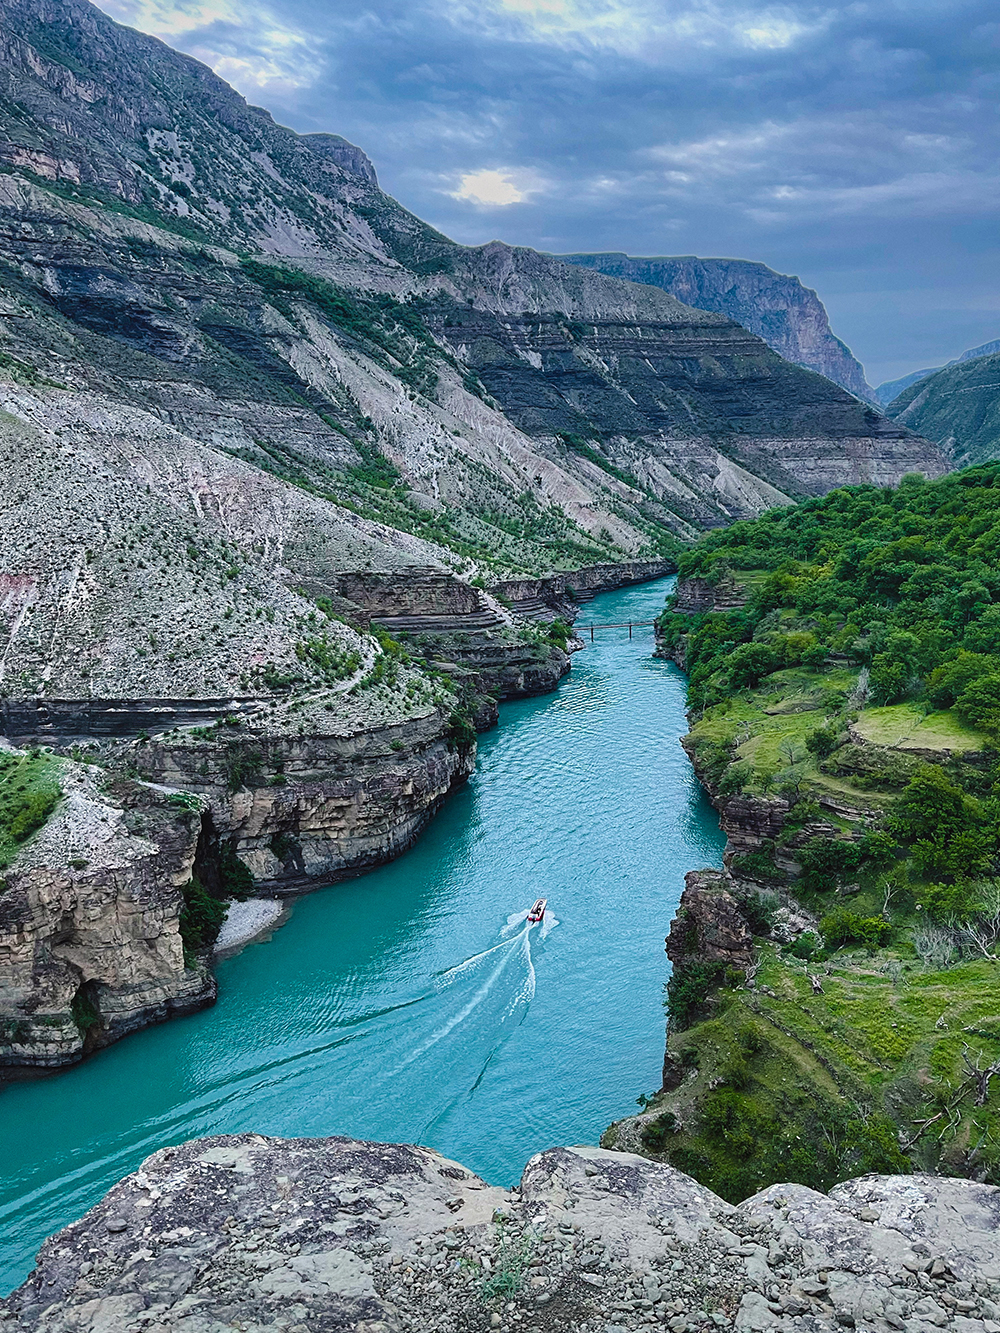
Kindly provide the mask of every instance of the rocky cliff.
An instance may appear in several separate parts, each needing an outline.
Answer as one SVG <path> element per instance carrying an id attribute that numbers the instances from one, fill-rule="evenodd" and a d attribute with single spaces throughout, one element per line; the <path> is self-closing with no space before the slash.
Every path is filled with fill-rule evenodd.
<path id="1" fill-rule="evenodd" d="M 967 1181 L 869 1175 L 824 1194 L 796 1185 L 777 1185 L 734 1208 L 677 1170 L 633 1155 L 592 1148 L 553 1148 L 530 1159 L 517 1190 L 502 1191 L 428 1149 L 331 1138 L 286 1141 L 244 1134 L 197 1141 L 157 1152 L 80 1220 L 45 1242 L 29 1280 L 3 1303 L 4 1315 L 29 1333 L 100 1333 L 288 1329 L 369 1333 L 456 1333 L 484 1329 L 629 1333 L 655 1325 L 680 1333 L 732 1329 L 742 1333 L 833 1333 L 837 1328 L 995 1333 L 1000 1326 L 1000 1261 L 996 1245 L 1000 1189 Z"/>
<path id="2" fill-rule="evenodd" d="M 662 288 L 690 306 L 723 314 L 759 336 L 785 359 L 819 373 L 864 400 L 873 401 L 876 393 L 867 382 L 863 367 L 831 329 L 826 311 L 816 292 L 803 286 L 798 278 L 778 273 L 761 263 L 744 260 L 693 257 L 635 257 L 616 252 L 559 256 L 566 262 L 577 264 L 614 276 Z"/>
<path id="3" fill-rule="evenodd" d="M 59 765 L 61 804 L 44 826 L 6 868 L 0 894 L 0 1065 L 57 1067 L 150 1023 L 213 1003 L 216 984 L 198 950 L 187 951 L 181 924 L 203 834 L 199 803 L 179 804 L 162 791 L 128 779 L 105 781 L 103 772 L 65 761 Z"/>

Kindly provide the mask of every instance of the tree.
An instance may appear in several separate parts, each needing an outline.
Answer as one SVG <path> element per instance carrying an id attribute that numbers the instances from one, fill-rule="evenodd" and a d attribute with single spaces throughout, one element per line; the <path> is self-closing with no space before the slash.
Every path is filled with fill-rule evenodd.
<path id="1" fill-rule="evenodd" d="M 962 692 L 955 704 L 955 709 L 962 720 L 973 726 L 980 727 L 992 732 L 1000 730 L 1000 672 L 994 672 L 972 681 Z"/>

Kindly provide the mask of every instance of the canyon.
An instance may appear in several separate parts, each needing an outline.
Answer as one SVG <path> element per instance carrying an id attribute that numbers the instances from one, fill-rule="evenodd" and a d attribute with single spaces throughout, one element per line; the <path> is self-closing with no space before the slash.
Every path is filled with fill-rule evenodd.
<path id="1" fill-rule="evenodd" d="M 337 135 L 298 135 L 278 125 L 196 61 L 114 22 L 84 0 L 2 0 L 0 52 L 0 464 L 5 474 L 0 531 L 0 708 L 8 741 L 1 794 L 3 1060 L 9 1064 L 59 1065 L 136 1026 L 213 998 L 204 970 L 218 900 L 250 892 L 284 893 L 360 871 L 404 850 L 474 765 L 476 732 L 496 720 L 496 701 L 551 690 L 568 668 L 576 597 L 668 572 L 681 543 L 700 530 L 849 481 L 890 482 L 915 469 L 937 476 L 946 462 L 922 437 L 883 419 L 841 387 L 792 365 L 728 317 L 687 306 L 658 288 L 619 280 L 500 242 L 473 248 L 451 243 L 380 190 L 371 160 Z M 120 950 L 91 947 L 102 918 Z M 158 878 L 142 869 L 155 847 L 163 854 Z M 85 807 L 110 840 L 83 829 Z"/>
<path id="2" fill-rule="evenodd" d="M 373 998 L 389 956 L 352 955 L 351 918 L 316 915 L 316 968 L 267 975 L 280 1009 L 238 1011 L 227 1057 L 241 1066 L 109 1138 L 108 1124 L 199 1063 L 165 1059 L 160 1080 L 124 1053 L 168 1017 L 193 1041 L 218 994 L 213 946 L 226 903 L 255 895 L 281 900 L 388 866 L 477 782 L 478 738 L 496 725 L 500 706 L 555 691 L 569 672 L 581 602 L 665 577 L 697 534 L 842 486 L 944 475 L 950 448 L 874 411 L 861 369 L 832 333 L 816 295 L 760 265 L 628 260 L 620 273 L 498 242 L 468 248 L 448 240 L 383 192 L 367 153 L 334 134 L 293 134 L 194 60 L 114 22 L 84 0 L 0 0 L 0 720 L 0 1063 L 16 1074 L 79 1065 L 81 1120 L 97 1111 L 101 1178 L 163 1128 L 269 1101 L 324 1116 L 330 1082 L 356 1119 L 399 1100 L 422 1143 L 499 1073 L 498 1047 L 536 994 L 529 928 L 516 933 L 519 899 L 558 873 L 578 921 L 613 909 L 587 901 L 586 837 L 621 795 L 607 786 L 623 733 L 639 779 L 663 762 L 657 729 L 611 732 L 607 661 L 556 696 L 566 720 L 561 783 L 573 796 L 556 856 L 534 804 L 552 747 L 537 740 L 520 767 L 521 839 L 473 824 L 463 851 L 494 838 L 476 929 L 453 921 L 406 861 L 392 893 L 344 898 L 381 946 L 382 913 L 398 913 L 396 963 L 424 970 Z M 823 1191 L 778 1184 L 735 1205 L 655 1157 L 681 1122 L 699 1074 L 673 1041 L 657 1096 L 607 1132 L 608 1149 L 555 1148 L 531 1157 L 517 1189 L 497 1188 L 428 1148 L 238 1132 L 160 1150 L 82 1219 L 44 1244 L 37 1269 L 0 1312 L 25 1329 L 213 1333 L 227 1327 L 328 1330 L 629 1329 L 660 1322 L 675 1332 L 871 1329 L 1000 1333 L 995 1186 L 873 1172 Z M 691 877 L 670 938 L 677 979 L 705 964 L 752 980 L 749 863 L 786 831 L 790 803 L 721 792 L 697 744 L 687 746 L 730 838 L 724 866 Z M 607 828 L 607 865 L 653 854 L 647 828 L 625 804 Z M 438 1077 L 428 1074 L 445 1035 L 479 1011 L 492 1044 L 449 1047 Z M 808 821 L 775 851 L 775 870 L 792 874 Z M 64 1210 L 83 1151 L 75 1128 L 57 1205 Z M 8 1086 L 11 1105 L 42 1106 L 45 1080 Z M 787 897 L 780 926 L 793 941 L 814 923 Z M 580 988 L 562 1015 L 585 1026 L 587 967 L 576 965 Z M 509 1123 L 490 1134 L 506 1175 L 516 1156 Z M 720 607 L 719 586 L 683 587 L 691 608 Z M 639 863 L 651 915 L 663 867 Z M 634 688 L 665 684 L 643 654 Z M 689 840 L 714 848 L 693 807 Z M 843 820 L 864 813 L 834 799 L 825 812 Z M 131 1033 L 135 1040 L 86 1063 L 83 1058 Z M 111 1094 L 115 1069 L 141 1070 Z M 631 1022 L 647 1001 L 625 996 Z M 581 745 L 590 765 L 573 787 Z"/>
<path id="3" fill-rule="evenodd" d="M 762 263 L 745 260 L 688 256 L 637 257 L 615 252 L 563 255 L 559 258 L 608 275 L 659 287 L 687 304 L 726 315 L 754 333 L 787 360 L 821 374 L 865 401 L 887 402 L 866 381 L 864 369 L 830 327 L 827 313 L 818 295 L 794 277 L 776 272 Z"/>

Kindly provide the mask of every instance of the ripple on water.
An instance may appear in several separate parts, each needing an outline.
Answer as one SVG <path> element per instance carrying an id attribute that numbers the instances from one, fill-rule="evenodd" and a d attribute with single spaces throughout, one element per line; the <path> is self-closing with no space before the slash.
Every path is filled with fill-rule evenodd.
<path id="1" fill-rule="evenodd" d="M 482 739 L 477 774 L 448 803 L 415 847 L 389 867 L 295 901 L 287 925 L 219 965 L 220 997 L 216 1008 L 139 1033 L 63 1074 L 13 1085 L 0 1094 L 0 1124 L 6 1167 L 0 1187 L 0 1260 L 6 1287 L 22 1279 L 42 1238 L 80 1214 L 148 1152 L 202 1134 L 251 1130 L 282 1135 L 345 1134 L 428 1143 L 499 1183 L 512 1182 L 530 1154 L 555 1143 L 594 1142 L 605 1125 L 658 1084 L 663 1044 L 664 937 L 689 868 L 721 862 L 723 838 L 677 741 L 685 729 L 683 679 L 673 666 L 651 659 L 652 638 L 598 632 L 555 695 L 502 706 L 502 726 Z M 604 595 L 593 603 L 594 620 L 649 619 L 663 605 L 663 582 Z M 558 929 L 500 932 L 538 896 L 548 896 Z"/>

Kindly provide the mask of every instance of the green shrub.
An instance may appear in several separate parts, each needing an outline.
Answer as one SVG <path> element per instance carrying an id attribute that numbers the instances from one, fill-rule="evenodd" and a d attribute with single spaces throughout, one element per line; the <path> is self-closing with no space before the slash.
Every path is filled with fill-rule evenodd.
<path id="1" fill-rule="evenodd" d="M 740 793 L 753 781 L 754 773 L 752 765 L 744 761 L 739 761 L 728 766 L 718 783 L 718 792 L 723 795 L 735 795 Z"/>
<path id="2" fill-rule="evenodd" d="M 734 856 L 732 864 L 735 873 L 757 880 L 779 880 L 783 877 L 774 860 L 775 847 L 773 841 L 765 840 L 758 849 L 744 854 Z"/>
<path id="3" fill-rule="evenodd" d="M 741 913 L 753 935 L 765 938 L 769 936 L 774 924 L 775 913 L 779 905 L 779 901 L 775 894 L 750 892 L 737 898 Z"/>
<path id="4" fill-rule="evenodd" d="M 100 1012 L 82 987 L 74 997 L 71 1004 L 71 1016 L 81 1034 L 85 1036 L 91 1029 L 99 1024 L 101 1020 Z"/>
<path id="5" fill-rule="evenodd" d="M 57 805 L 61 794 L 58 789 L 50 789 L 32 793 L 16 805 L 9 823 L 9 833 L 14 842 L 23 842 L 33 833 L 43 826 Z"/>
<path id="6" fill-rule="evenodd" d="M 254 883 L 253 875 L 248 868 L 239 858 L 231 843 L 225 841 L 220 848 L 219 865 L 220 889 L 223 897 L 244 901 L 253 895 Z"/>
<path id="7" fill-rule="evenodd" d="M 891 924 L 880 916 L 865 917 L 846 908 L 838 908 L 823 917 L 820 923 L 820 930 L 829 948 L 834 949 L 850 943 L 858 943 L 870 948 L 884 947 L 891 932 Z"/>
<path id="8" fill-rule="evenodd" d="M 677 1133 L 678 1127 L 677 1119 L 674 1112 L 667 1110 L 644 1124 L 640 1132 L 640 1139 L 644 1147 L 652 1152 L 658 1152 L 662 1150 L 673 1136 Z"/>
<path id="9" fill-rule="evenodd" d="M 260 751 L 249 749 L 244 746 L 230 746 L 226 756 L 224 767 L 228 790 L 234 792 L 247 788 L 260 786 L 263 778 L 264 758 Z"/>
<path id="10" fill-rule="evenodd" d="M 179 929 L 185 953 L 185 960 L 188 965 L 199 951 L 212 945 L 216 939 L 227 911 L 226 904 L 212 896 L 199 880 L 193 878 L 182 888 L 183 904 L 179 918 Z"/>
<path id="11" fill-rule="evenodd" d="M 547 633 L 548 638 L 559 647 L 565 651 L 569 639 L 573 633 L 572 626 L 562 618 L 556 618 L 549 627 Z"/>
<path id="12" fill-rule="evenodd" d="M 808 960 L 815 956 L 822 949 L 822 942 L 811 930 L 802 933 L 791 947 L 790 952 L 799 959 Z"/>
<path id="13" fill-rule="evenodd" d="M 666 1002 L 671 1029 L 680 1030 L 688 1027 L 702 1015 L 709 996 L 724 980 L 725 970 L 723 963 L 693 962 L 674 970 L 666 986 Z"/>
<path id="14" fill-rule="evenodd" d="M 450 716 L 447 734 L 448 748 L 452 750 L 460 750 L 466 749 L 476 742 L 477 735 L 476 730 L 469 716 L 459 710 L 454 710 Z"/>
<path id="15" fill-rule="evenodd" d="M 808 733 L 805 738 L 806 749 L 818 759 L 826 758 L 838 747 L 840 736 L 840 730 L 835 723 L 826 723 Z"/>

